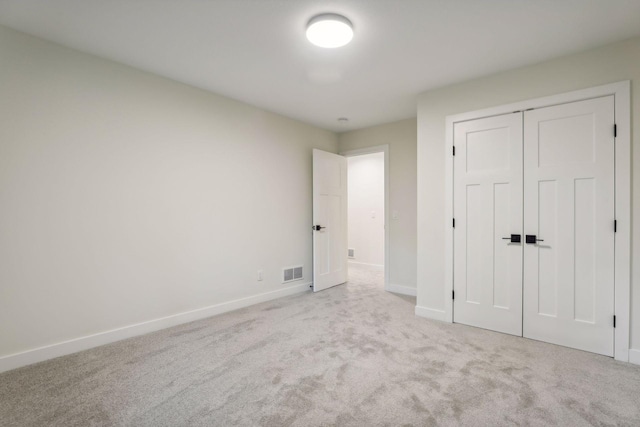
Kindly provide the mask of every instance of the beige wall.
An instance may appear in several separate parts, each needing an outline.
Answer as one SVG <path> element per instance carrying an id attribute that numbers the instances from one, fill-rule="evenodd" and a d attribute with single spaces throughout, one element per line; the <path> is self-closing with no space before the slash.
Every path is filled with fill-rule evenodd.
<path id="1" fill-rule="evenodd" d="M 416 144 L 417 138 L 416 119 L 409 119 L 359 130 L 339 134 L 339 152 L 387 144 L 389 145 L 390 175 L 390 202 L 389 213 L 398 212 L 398 219 L 390 218 L 389 246 L 390 250 L 389 281 L 391 285 L 402 286 L 413 288 L 416 286 Z"/>
<path id="2" fill-rule="evenodd" d="M 419 98 L 418 115 L 418 306 L 440 310 L 444 309 L 444 294 L 445 154 L 445 116 L 570 91 L 625 80 L 632 80 L 632 164 L 640 166 L 640 135 L 633 130 L 640 128 L 640 69 L 640 37 L 589 51 L 423 93 Z M 640 282 L 638 278 L 640 263 L 640 227 L 633 226 L 640 223 L 640 175 L 632 172 L 632 279 L 631 348 L 640 348 Z"/>
<path id="3" fill-rule="evenodd" d="M 306 284 L 311 281 L 311 148 L 337 152 L 337 135 L 329 132 L 197 89 L 0 27 L 0 357 L 171 315 L 283 289 L 281 267 L 304 264 Z M 264 270 L 264 281 L 257 282 L 258 269 Z"/>

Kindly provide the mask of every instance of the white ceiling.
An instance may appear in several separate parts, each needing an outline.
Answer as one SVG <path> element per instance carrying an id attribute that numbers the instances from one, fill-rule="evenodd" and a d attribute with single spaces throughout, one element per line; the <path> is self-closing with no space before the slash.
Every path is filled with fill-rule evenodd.
<path id="1" fill-rule="evenodd" d="M 161 75 L 334 131 L 345 131 L 416 116 L 416 95 L 429 89 L 533 63 L 640 35 L 640 0 L 265 0 L 0 0 L 0 23 L 12 28 Z M 324 49 L 313 46 L 305 38 L 305 25 L 313 15 L 325 12 L 341 13 L 353 21 L 355 34 L 352 43 L 340 49 Z M 348 125 L 338 124 L 338 117 L 349 117 Z"/>

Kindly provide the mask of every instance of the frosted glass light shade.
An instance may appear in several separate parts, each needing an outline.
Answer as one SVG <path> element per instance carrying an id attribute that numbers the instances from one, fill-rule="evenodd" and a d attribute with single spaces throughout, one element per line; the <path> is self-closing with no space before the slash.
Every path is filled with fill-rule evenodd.
<path id="1" fill-rule="evenodd" d="M 310 42 L 317 46 L 327 48 L 335 48 L 343 46 L 350 42 L 353 37 L 353 30 L 351 22 L 346 18 L 340 15 L 334 14 L 322 14 L 314 17 L 310 20 L 307 26 L 306 36 Z"/>

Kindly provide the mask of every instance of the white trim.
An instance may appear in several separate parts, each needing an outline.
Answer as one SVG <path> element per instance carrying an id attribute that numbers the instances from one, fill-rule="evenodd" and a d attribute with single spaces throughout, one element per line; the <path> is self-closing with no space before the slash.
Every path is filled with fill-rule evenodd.
<path id="1" fill-rule="evenodd" d="M 629 362 L 635 364 L 640 365 L 640 350 L 636 349 L 630 349 L 629 352 Z"/>
<path id="2" fill-rule="evenodd" d="M 615 163 L 615 180 L 616 184 L 615 193 L 615 208 L 617 223 L 617 229 L 615 240 L 615 279 L 614 284 L 616 325 L 614 339 L 615 344 L 614 355 L 616 360 L 629 361 L 630 336 L 631 272 L 631 166 L 632 159 L 631 152 L 631 117 L 630 80 L 613 85 L 611 91 L 615 96 L 615 117 L 617 128 Z"/>
<path id="3" fill-rule="evenodd" d="M 387 144 L 368 147 L 357 149 L 343 151 L 338 154 L 347 157 L 377 153 L 382 152 L 384 153 L 384 227 L 385 231 L 384 242 L 384 285 L 386 289 L 389 284 L 390 272 L 390 249 L 389 251 L 390 233 L 390 172 L 389 145 Z"/>
<path id="4" fill-rule="evenodd" d="M 617 231 L 615 239 L 615 312 L 617 323 L 614 332 L 615 341 L 614 356 L 616 360 L 629 361 L 630 318 L 631 216 L 631 127 L 630 80 L 505 105 L 476 111 L 447 116 L 446 123 L 445 206 L 445 302 L 443 321 L 453 322 L 453 303 L 451 298 L 453 287 L 453 230 L 451 223 L 453 216 L 453 158 L 451 154 L 454 140 L 453 129 L 455 123 L 480 118 L 494 116 L 527 109 L 544 107 L 594 98 L 610 95 L 614 95 L 615 103 L 615 117 L 617 129 L 615 160 L 616 164 L 615 179 L 616 183 L 615 208 L 617 223 Z"/>
<path id="5" fill-rule="evenodd" d="M 375 264 L 365 263 L 349 260 L 348 263 L 350 265 L 354 265 L 371 270 L 380 271 L 384 270 L 384 265 L 380 264 Z"/>
<path id="6" fill-rule="evenodd" d="M 415 310 L 415 315 L 421 317 L 441 321 L 446 321 L 446 314 L 444 310 L 433 309 L 416 305 Z"/>
<path id="7" fill-rule="evenodd" d="M 454 163 L 453 148 L 454 134 L 453 132 L 456 121 L 450 116 L 446 116 L 446 123 L 445 164 L 445 246 L 445 275 L 444 298 L 445 303 L 443 320 L 453 324 L 453 300 L 451 296 L 453 289 L 454 231 L 452 221 L 454 217 L 453 201 Z"/>
<path id="8" fill-rule="evenodd" d="M 417 289 L 414 287 L 396 284 L 389 284 L 385 286 L 385 291 L 404 295 L 413 296 L 417 296 Z"/>
<path id="9" fill-rule="evenodd" d="M 174 326 L 213 316 L 268 301 L 310 290 L 310 282 L 277 290 L 206 307 L 119 328 L 54 344 L 37 348 L 23 352 L 0 357 L 0 373 L 28 365 L 81 351 Z"/>

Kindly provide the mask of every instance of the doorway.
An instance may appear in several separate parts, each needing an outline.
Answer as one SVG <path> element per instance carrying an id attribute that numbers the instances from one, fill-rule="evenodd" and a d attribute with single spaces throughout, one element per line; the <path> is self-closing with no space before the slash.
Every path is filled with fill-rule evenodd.
<path id="1" fill-rule="evenodd" d="M 349 280 L 356 280 L 365 279 L 387 290 L 389 273 L 388 256 L 388 145 L 341 152 L 343 156 L 347 157 L 348 189 L 348 240 Z"/>

